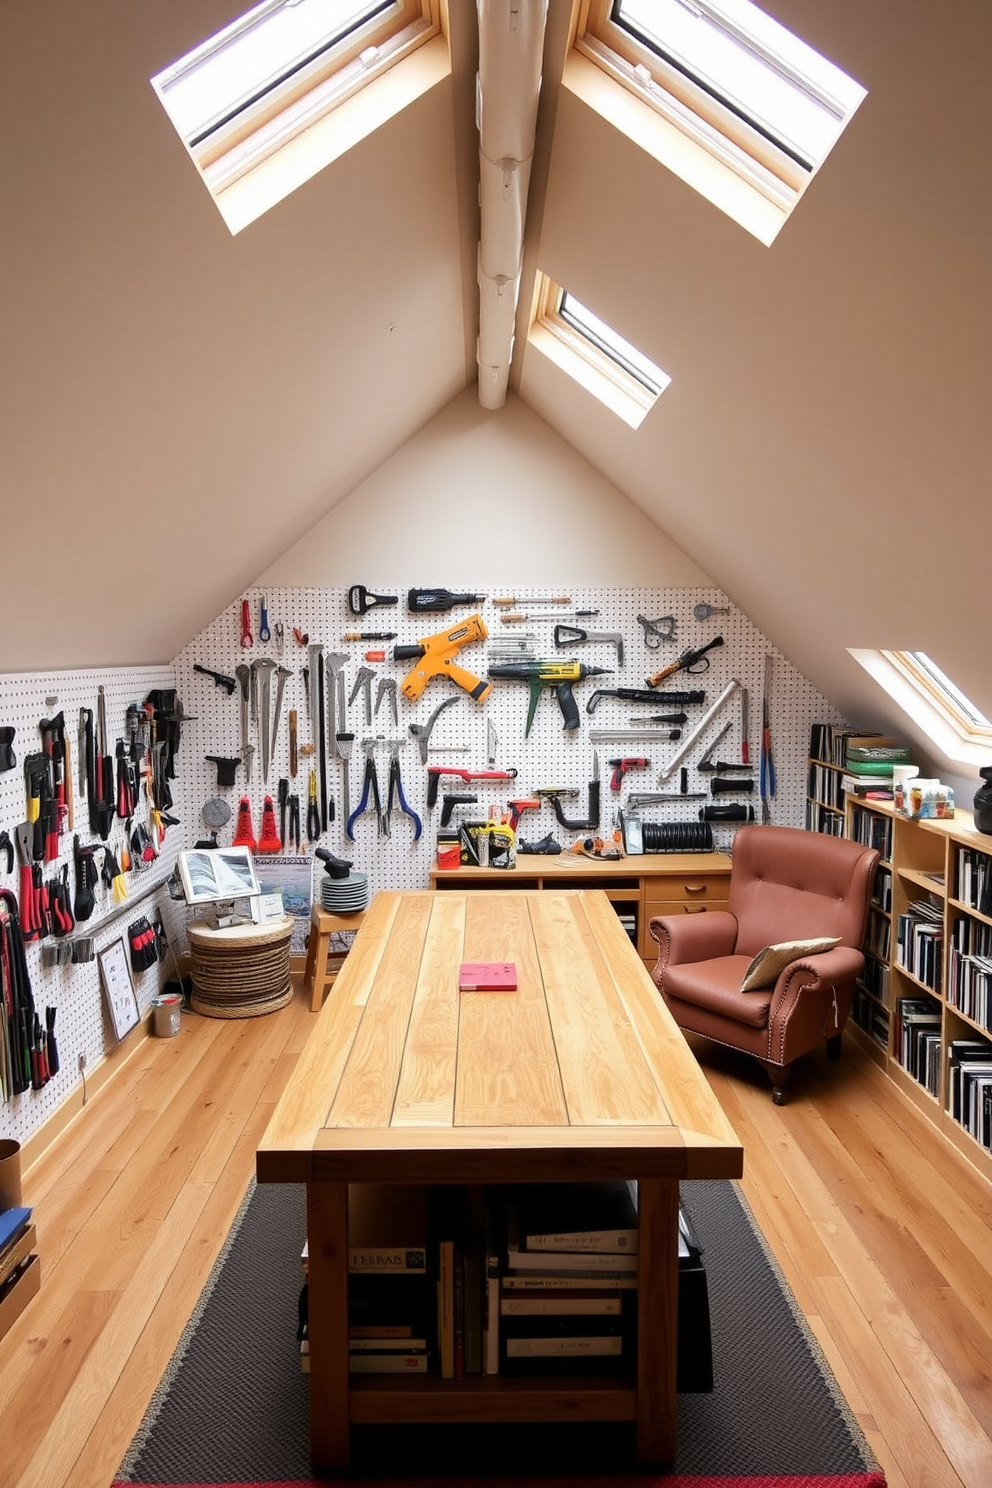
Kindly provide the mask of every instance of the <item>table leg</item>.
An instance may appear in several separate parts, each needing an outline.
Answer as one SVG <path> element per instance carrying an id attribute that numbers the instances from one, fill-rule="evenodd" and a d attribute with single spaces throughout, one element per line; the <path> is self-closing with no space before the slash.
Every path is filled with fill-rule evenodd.
<path id="1" fill-rule="evenodd" d="M 664 1178 L 638 1180 L 639 1234 L 637 1399 L 636 1410 L 636 1441 L 638 1461 L 669 1465 L 675 1458 L 677 1426 L 677 1398 L 676 1387 L 677 1353 L 679 1186 L 677 1180 Z"/>
<path id="2" fill-rule="evenodd" d="M 307 1188 L 307 1212 L 310 1372 L 309 1379 L 311 1464 L 315 1474 L 339 1472 L 349 1466 L 348 1282 L 348 1196 L 346 1183 L 308 1183 Z"/>

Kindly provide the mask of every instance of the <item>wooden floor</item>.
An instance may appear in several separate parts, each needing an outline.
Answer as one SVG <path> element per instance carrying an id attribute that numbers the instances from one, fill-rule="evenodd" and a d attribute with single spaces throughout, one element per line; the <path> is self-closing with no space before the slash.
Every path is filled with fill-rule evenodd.
<path id="1" fill-rule="evenodd" d="M 43 1289 L 0 1345 L 0 1488 L 107 1488 L 221 1245 L 253 1169 L 254 1148 L 309 1030 L 312 1015 L 300 994 L 287 1009 L 265 1018 L 226 1022 L 184 1015 L 179 1038 L 146 1041 L 25 1177 L 25 1201 L 34 1206 L 43 1260 Z M 850 1042 L 839 1065 L 813 1055 L 797 1071 L 788 1105 L 775 1107 L 761 1071 L 728 1053 L 699 1044 L 700 1059 L 745 1146 L 747 1196 L 893 1488 L 984 1488 L 992 1478 L 992 1191 L 964 1161 L 951 1151 Z"/>

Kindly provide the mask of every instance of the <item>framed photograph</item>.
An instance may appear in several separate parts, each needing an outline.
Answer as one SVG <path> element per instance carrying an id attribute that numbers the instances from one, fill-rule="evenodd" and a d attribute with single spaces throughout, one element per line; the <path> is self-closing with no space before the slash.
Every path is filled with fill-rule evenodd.
<path id="1" fill-rule="evenodd" d="M 125 939 L 114 942 L 98 955 L 99 971 L 109 1014 L 118 1043 L 140 1022 L 140 1012 L 132 980 Z"/>
<path id="2" fill-rule="evenodd" d="M 226 901 L 257 895 L 260 891 L 253 858 L 248 847 L 191 849 L 180 852 L 178 867 L 186 901 L 190 906 Z"/>

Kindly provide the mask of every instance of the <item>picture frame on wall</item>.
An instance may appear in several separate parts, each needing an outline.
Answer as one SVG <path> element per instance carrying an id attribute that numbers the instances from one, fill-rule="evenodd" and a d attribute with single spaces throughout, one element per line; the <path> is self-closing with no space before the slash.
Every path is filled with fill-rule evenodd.
<path id="1" fill-rule="evenodd" d="M 140 1023 L 140 1012 L 132 979 L 125 940 L 120 938 L 98 954 L 99 972 L 108 1012 L 118 1043 Z"/>

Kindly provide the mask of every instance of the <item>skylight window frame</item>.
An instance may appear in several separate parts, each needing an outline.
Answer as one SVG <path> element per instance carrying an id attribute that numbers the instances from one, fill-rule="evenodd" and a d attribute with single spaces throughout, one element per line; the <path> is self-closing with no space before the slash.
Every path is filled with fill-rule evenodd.
<path id="1" fill-rule="evenodd" d="M 582 324 L 579 316 L 566 317 L 562 312 L 562 301 L 568 297 L 588 314 L 595 314 L 547 275 L 538 270 L 528 340 L 632 428 L 638 428 L 671 381 L 671 377 L 617 332 L 611 333 L 646 363 L 657 375 L 656 381 L 643 371 L 637 370 L 621 349 L 610 347 L 607 337 Z M 599 316 L 595 316 L 605 331 L 609 329 Z"/>
<path id="2" fill-rule="evenodd" d="M 726 192 L 707 187 L 697 168 L 683 177 L 766 243 L 771 243 L 867 93 L 859 83 L 847 78 L 856 100 L 848 105 L 830 95 L 830 102 L 842 110 L 834 133 L 809 168 L 799 163 L 795 153 L 737 110 L 731 101 L 725 102 L 612 17 L 621 0 L 585 0 L 578 15 L 572 51 L 589 62 L 727 170 L 739 177 L 744 186 L 765 200 L 767 208 L 754 214 L 723 199 Z M 725 16 L 720 0 L 677 0 L 687 9 L 718 18 L 727 34 L 740 31 Z M 678 153 L 664 147 L 659 157 L 679 174 Z M 794 70 L 784 57 L 775 59 L 786 70 Z M 577 92 L 588 93 L 587 85 L 577 85 Z M 806 45 L 796 36 L 797 47 Z"/>
<path id="3" fill-rule="evenodd" d="M 915 691 L 958 735 L 964 743 L 989 748 L 992 744 L 992 724 L 930 657 L 924 652 L 881 649 L 879 653 L 910 685 Z"/>
<path id="4" fill-rule="evenodd" d="M 151 83 L 196 165 L 205 174 L 220 163 L 220 185 L 225 185 L 307 127 L 320 115 L 342 102 L 439 33 L 438 0 L 369 0 L 370 14 L 338 36 L 318 42 L 309 55 L 285 59 L 274 67 L 281 75 L 239 97 L 220 100 L 214 114 L 185 133 L 169 106 L 169 91 L 194 70 L 201 69 L 250 30 L 255 31 L 286 8 L 287 0 L 265 0 L 152 78 Z"/>

